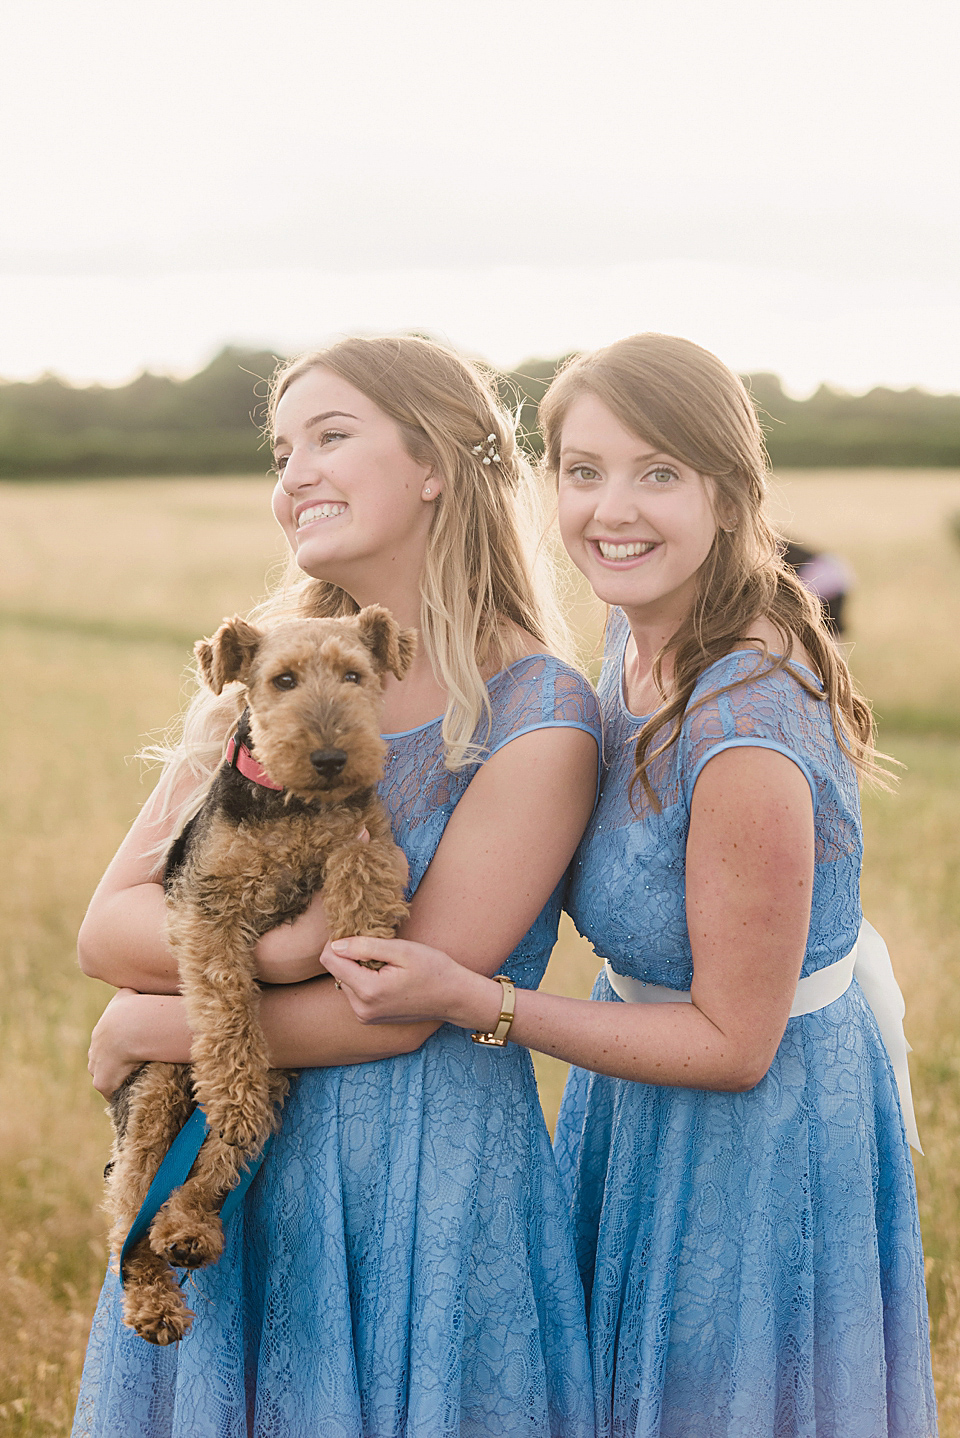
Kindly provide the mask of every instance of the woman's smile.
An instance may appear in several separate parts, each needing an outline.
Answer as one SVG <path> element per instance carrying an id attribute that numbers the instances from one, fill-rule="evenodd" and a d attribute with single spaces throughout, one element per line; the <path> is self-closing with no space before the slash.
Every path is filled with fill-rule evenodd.
<path id="1" fill-rule="evenodd" d="M 349 507 L 344 501 L 307 501 L 294 509 L 297 532 L 313 524 L 327 521 L 341 517 L 346 513 Z"/>
<path id="2" fill-rule="evenodd" d="M 665 453 L 630 431 L 598 397 L 585 392 L 572 402 L 563 421 L 558 499 L 559 526 L 565 547 L 601 599 L 639 618 L 643 615 L 655 616 L 659 625 L 668 613 L 672 625 L 679 623 L 694 599 L 697 573 L 711 550 L 717 530 L 710 482 L 689 465 Z"/>
<path id="3" fill-rule="evenodd" d="M 424 481 L 432 474 L 432 467 L 411 457 L 396 423 L 358 389 L 320 365 L 299 376 L 283 394 L 276 408 L 275 459 L 278 476 L 273 509 L 302 570 L 312 577 L 337 584 L 357 598 L 364 595 L 405 611 L 418 601 L 418 579 L 434 508 L 423 500 Z M 385 568 L 400 559 L 410 594 L 385 593 L 382 584 Z"/>
<path id="4" fill-rule="evenodd" d="M 610 538 L 595 538 L 589 537 L 586 541 L 595 552 L 596 561 L 607 567 L 614 567 L 619 569 L 630 568 L 644 562 L 658 550 L 662 548 L 661 542 L 652 540 L 629 540 Z"/>

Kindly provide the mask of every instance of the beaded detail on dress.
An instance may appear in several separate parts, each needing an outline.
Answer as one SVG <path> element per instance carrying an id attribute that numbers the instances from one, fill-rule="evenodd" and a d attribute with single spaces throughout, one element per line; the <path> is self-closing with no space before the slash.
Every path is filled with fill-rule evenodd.
<path id="1" fill-rule="evenodd" d="M 599 1438 L 929 1438 L 936 1430 L 920 1238 L 913 1175 L 892 1069 L 871 1012 L 855 980 L 844 995 L 822 1010 L 790 1020 L 768 1074 L 748 1092 L 728 1093 L 630 1083 L 572 1068 L 558 1122 L 555 1148 L 572 1200 L 578 1255 L 588 1303 Z M 728 655 L 704 674 L 693 700 L 742 678 L 747 681 L 688 714 L 680 741 L 653 766 L 652 783 L 664 806 L 658 815 L 637 787 L 634 813 L 626 797 L 641 720 L 629 715 L 622 701 L 622 656 L 629 632 L 624 615 L 614 610 L 600 684 L 605 766 L 601 797 L 571 872 L 567 905 L 579 929 L 618 973 L 689 990 L 693 964 L 684 912 L 685 849 L 694 784 L 705 761 L 729 745 L 759 745 L 783 753 L 806 774 L 815 805 L 815 879 L 804 975 L 833 962 L 851 949 L 859 927 L 860 820 L 856 776 L 832 735 L 828 708 L 808 694 L 789 672 L 756 675 L 762 657 L 753 650 Z M 620 1003 L 602 972 L 592 992 L 595 1000 Z"/>
<path id="2" fill-rule="evenodd" d="M 190 1278 L 187 1290 L 197 1320 L 176 1349 L 154 1349 L 121 1325 L 116 1280 L 108 1275 L 93 1324 L 74 1428 L 75 1438 L 448 1438 L 593 1438 L 593 1412 L 582 1293 L 564 1199 L 541 1113 L 530 1058 L 523 1049 L 484 1050 L 462 1030 L 444 1025 L 414 1053 L 366 1064 L 302 1071 L 284 1108 L 283 1125 L 228 1234 L 222 1261 Z M 453 774 L 444 768 L 440 720 L 390 739 L 383 794 L 416 889 L 478 764 Z M 550 656 L 529 656 L 489 681 L 493 727 L 480 735 L 490 753 L 531 729 L 561 725 L 583 728 L 600 741 L 596 698 L 583 677 Z M 503 967 L 524 986 L 539 983 L 556 935 L 561 886 Z"/>

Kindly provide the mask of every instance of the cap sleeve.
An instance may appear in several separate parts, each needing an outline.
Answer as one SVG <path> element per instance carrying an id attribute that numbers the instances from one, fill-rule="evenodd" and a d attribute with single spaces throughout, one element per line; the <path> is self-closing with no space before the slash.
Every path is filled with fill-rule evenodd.
<path id="1" fill-rule="evenodd" d="M 825 705 L 807 692 L 788 668 L 762 673 L 768 661 L 757 650 L 727 656 L 704 672 L 692 696 L 679 741 L 680 781 L 686 808 L 690 810 L 695 784 L 707 762 L 726 749 L 747 747 L 762 748 L 781 753 L 801 770 L 809 786 L 816 815 L 822 787 L 822 751 L 826 742 L 833 744 L 828 709 L 824 715 Z M 731 683 L 736 687 L 717 694 Z M 830 734 L 824 734 L 824 716 Z"/>
<path id="2" fill-rule="evenodd" d="M 545 728 L 578 728 L 592 735 L 600 750 L 601 728 L 599 704 L 593 688 L 584 676 L 561 660 L 549 655 L 533 655 L 517 662 L 497 677 L 489 688 L 493 713 L 491 729 L 485 746 L 488 758 L 521 735 Z"/>

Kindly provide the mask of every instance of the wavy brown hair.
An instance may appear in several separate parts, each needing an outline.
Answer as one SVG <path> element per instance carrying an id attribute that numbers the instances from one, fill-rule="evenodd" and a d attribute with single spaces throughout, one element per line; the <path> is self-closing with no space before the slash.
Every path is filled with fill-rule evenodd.
<path id="1" fill-rule="evenodd" d="M 872 714 L 826 624 L 820 604 L 782 559 L 782 544 L 765 510 L 768 458 L 756 412 L 742 381 L 710 352 L 682 338 L 646 332 L 571 361 L 556 378 L 541 403 L 539 414 L 545 442 L 544 465 L 556 479 L 559 475 L 562 426 L 571 403 L 585 393 L 599 398 L 624 426 L 656 450 L 676 458 L 713 482 L 713 507 L 719 521 L 713 544 L 700 570 L 694 607 L 654 660 L 653 676 L 664 702 L 639 731 L 631 794 L 638 783 L 654 807 L 660 807 L 647 773 L 655 760 L 678 741 L 696 683 L 706 668 L 751 638 L 750 627 L 760 618 L 768 619 L 780 636 L 777 655 L 760 639 L 764 674 L 786 667 L 811 697 L 828 704 L 835 736 L 862 776 L 884 783 L 885 771 L 878 762 Z M 787 659 L 795 638 L 805 648 L 822 680 L 822 689 Z M 661 676 L 666 656 L 673 659 L 673 689 L 667 694 Z M 744 683 L 745 678 L 702 697 L 693 708 Z"/>
<path id="2" fill-rule="evenodd" d="M 478 756 L 473 736 L 483 715 L 490 719 L 490 705 L 483 672 L 510 662 L 520 656 L 520 632 L 530 634 L 549 651 L 567 658 L 572 647 L 558 601 L 549 550 L 540 543 L 547 522 L 541 504 L 541 486 L 515 436 L 513 422 L 501 404 L 489 376 L 445 347 L 417 337 L 348 338 L 282 367 L 273 380 L 267 419 L 272 432 L 278 401 L 295 381 L 317 367 L 330 371 L 358 389 L 396 423 L 408 452 L 415 460 L 434 465 L 445 483 L 435 504 L 422 575 L 419 638 L 449 699 L 443 724 L 447 768 L 458 769 Z M 300 612 L 319 617 L 336 617 L 356 612 L 354 599 L 333 583 L 314 579 L 301 582 Z"/>

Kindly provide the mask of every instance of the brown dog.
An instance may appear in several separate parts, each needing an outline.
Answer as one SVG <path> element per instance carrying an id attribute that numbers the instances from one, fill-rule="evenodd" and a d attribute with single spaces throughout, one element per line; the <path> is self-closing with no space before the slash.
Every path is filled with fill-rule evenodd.
<path id="1" fill-rule="evenodd" d="M 193 1319 L 170 1267 L 194 1268 L 218 1259 L 224 1246 L 219 1207 L 274 1128 L 291 1076 L 271 1069 L 258 1017 L 259 993 L 252 950 L 263 932 L 302 913 L 320 886 L 331 936 L 392 936 L 407 910 L 403 895 L 407 866 L 376 793 L 386 750 L 380 735 L 381 677 L 388 669 L 401 679 L 415 652 L 415 632 L 401 629 L 385 609 L 371 605 L 351 618 L 292 620 L 263 631 L 238 618 L 224 623 L 213 638 L 195 646 L 203 678 L 216 693 L 233 680 L 245 685 L 247 706 L 235 744 L 212 780 L 203 806 L 171 848 L 164 875 L 170 940 L 178 958 L 181 986 L 193 1035 L 193 1066 L 155 1063 L 143 1066 L 111 1100 L 116 1133 L 106 1204 L 114 1219 L 110 1245 L 118 1256 L 157 1167 L 196 1102 L 203 1106 L 210 1130 L 187 1181 L 170 1196 L 124 1264 L 124 1320 L 147 1340 L 164 1345 L 182 1337 Z"/>

